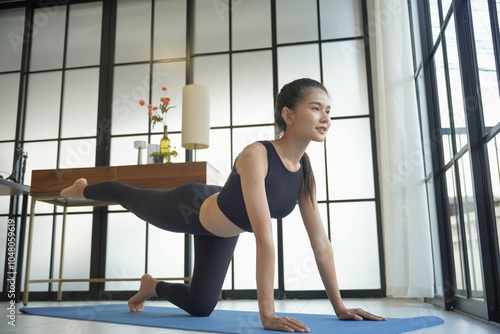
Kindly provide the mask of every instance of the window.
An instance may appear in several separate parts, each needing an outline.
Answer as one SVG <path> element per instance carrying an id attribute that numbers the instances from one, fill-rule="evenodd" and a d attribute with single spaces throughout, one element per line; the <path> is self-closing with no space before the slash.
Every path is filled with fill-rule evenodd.
<path id="1" fill-rule="evenodd" d="M 224 175 L 229 173 L 236 156 L 245 146 L 255 141 L 275 138 L 273 105 L 276 92 L 286 83 L 301 77 L 309 77 L 323 82 L 330 92 L 332 99 L 332 129 L 325 143 L 313 144 L 308 148 L 318 184 L 318 197 L 322 218 L 337 254 L 342 289 L 357 297 L 385 295 L 384 272 L 380 243 L 379 198 L 374 171 L 374 134 L 368 85 L 371 80 L 365 50 L 365 1 L 316 0 L 300 1 L 279 0 L 273 1 L 150 0 L 146 1 L 117 0 L 116 6 L 104 1 L 82 1 L 65 5 L 18 4 L 23 8 L 14 10 L 0 7 L 1 55 L 10 59 L 0 65 L 0 87 L 9 108 L 24 115 L 24 137 L 15 139 L 16 114 L 9 115 L 0 127 L 0 157 L 0 170 L 11 170 L 14 145 L 20 144 L 29 155 L 27 181 L 33 169 L 90 167 L 98 165 L 127 165 L 137 163 L 133 141 L 159 142 L 164 128 L 149 126 L 147 111 L 138 105 L 140 98 L 153 105 L 162 96 L 161 86 L 167 86 L 171 104 L 176 106 L 167 116 L 169 137 L 181 156 L 172 162 L 184 161 L 188 152 L 180 147 L 181 131 L 182 87 L 190 82 L 209 85 L 211 94 L 211 148 L 197 152 L 198 160 L 206 160 Z M 107 238 L 99 243 L 106 246 L 106 254 L 97 254 L 90 247 L 97 218 L 87 209 L 70 209 L 71 230 L 67 237 L 83 249 L 74 255 L 82 260 L 72 264 L 68 272 L 71 277 L 86 276 L 100 267 L 86 259 L 107 259 L 103 275 L 110 277 L 137 276 L 146 271 L 158 276 L 183 276 L 183 257 L 165 259 L 165 254 L 184 247 L 184 236 L 159 231 L 118 207 L 110 207 L 106 216 Z M 300 242 L 304 232 L 298 208 L 289 217 L 273 222 L 278 249 L 275 288 L 289 296 L 325 296 L 317 272 L 312 272 L 311 251 L 307 242 Z M 60 212 L 49 205 L 37 204 L 37 214 L 44 231 L 43 240 L 34 245 L 38 265 L 33 270 L 33 277 L 46 278 L 57 273 L 57 246 L 59 242 Z M 248 264 L 248 254 L 254 254 L 254 238 L 249 234 L 241 237 L 224 288 L 226 296 L 235 298 L 250 296 L 255 292 L 255 266 Z M 12 31 L 31 40 L 31 52 L 24 64 L 5 38 L 3 31 Z M 348 267 L 350 252 L 361 247 L 369 254 L 356 271 L 341 269 Z M 107 283 L 100 286 L 117 296 L 122 292 L 137 289 L 137 283 Z M 35 33 L 22 31 L 25 16 L 34 22 Z M 342 236 L 352 235 L 354 231 L 363 231 L 354 243 L 346 244 Z M 77 283 L 67 286 L 74 291 L 91 291 L 88 284 Z M 125 245 L 138 238 L 139 250 L 131 254 Z M 19 94 L 24 94 L 25 110 L 17 106 Z M 8 211 L 7 202 L 0 202 L 0 216 Z M 47 284 L 36 287 L 39 292 L 54 288 Z M 21 79 L 27 79 L 27 85 L 18 92 Z M 346 141 L 351 144 L 349 151 L 339 143 Z M 19 71 L 22 64 L 28 69 L 26 73 Z M 167 247 L 162 241 L 164 237 L 170 239 Z M 253 24 L 256 16 L 260 18 L 258 25 Z M 80 234 L 83 241 L 75 241 Z"/>
<path id="2" fill-rule="evenodd" d="M 436 303 L 448 309 L 455 308 L 500 323 L 497 294 L 500 288 L 498 263 L 499 255 L 498 221 L 495 211 L 497 204 L 495 199 L 498 193 L 498 152 L 496 142 L 500 126 L 498 114 L 499 88 L 498 90 L 500 54 L 497 2 L 473 0 L 430 0 L 411 2 L 410 10 L 413 20 L 415 75 L 418 90 L 425 93 L 420 100 L 421 122 L 429 130 L 422 134 L 428 189 L 428 197 L 432 226 L 436 284 Z"/>

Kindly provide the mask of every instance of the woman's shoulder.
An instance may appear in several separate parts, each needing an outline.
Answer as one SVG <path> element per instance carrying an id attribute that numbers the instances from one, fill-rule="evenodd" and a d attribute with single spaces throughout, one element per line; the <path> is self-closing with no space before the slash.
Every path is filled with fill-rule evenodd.
<path id="1" fill-rule="evenodd" d="M 259 142 L 255 142 L 250 144 L 243 149 L 238 157 L 236 162 L 238 171 L 249 168 L 253 168 L 264 167 L 267 171 L 267 150 L 263 144 Z"/>
<path id="2" fill-rule="evenodd" d="M 262 142 L 258 141 L 256 142 L 255 142 L 246 146 L 241 153 L 242 154 L 250 155 L 253 154 L 262 154 L 267 152 L 266 148 Z"/>
<path id="3" fill-rule="evenodd" d="M 267 156 L 267 150 L 263 143 L 257 141 L 247 146 L 241 151 L 240 156 L 246 157 L 247 158 L 251 158 L 262 157 Z"/>

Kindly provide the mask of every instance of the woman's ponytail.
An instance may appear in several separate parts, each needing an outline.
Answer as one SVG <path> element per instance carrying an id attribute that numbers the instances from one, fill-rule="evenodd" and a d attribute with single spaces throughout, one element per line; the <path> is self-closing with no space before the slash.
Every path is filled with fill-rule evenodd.
<path id="1" fill-rule="evenodd" d="M 303 188 L 307 196 L 308 194 L 314 206 L 315 200 L 315 180 L 314 176 L 309 157 L 305 152 L 301 159 L 301 162 L 303 170 L 303 177 L 304 175 L 303 184 Z"/>

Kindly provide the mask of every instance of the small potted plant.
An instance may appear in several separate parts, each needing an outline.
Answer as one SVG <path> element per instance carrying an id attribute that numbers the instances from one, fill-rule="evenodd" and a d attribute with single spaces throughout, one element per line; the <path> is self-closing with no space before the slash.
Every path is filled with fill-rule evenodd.
<path id="1" fill-rule="evenodd" d="M 154 152 L 150 155 L 153 159 L 155 163 L 162 163 L 170 160 L 170 157 L 177 157 L 179 156 L 176 150 L 170 150 L 167 152 Z"/>

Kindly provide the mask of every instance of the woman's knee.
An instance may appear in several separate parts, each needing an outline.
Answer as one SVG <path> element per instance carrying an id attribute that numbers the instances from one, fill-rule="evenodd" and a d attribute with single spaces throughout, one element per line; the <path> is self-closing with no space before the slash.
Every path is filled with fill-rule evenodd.
<path id="1" fill-rule="evenodd" d="M 197 317 L 206 317 L 210 316 L 214 309 L 216 304 L 203 302 L 204 301 L 200 301 L 200 302 L 193 304 L 195 305 L 190 305 L 190 306 L 186 311 L 191 315 Z"/>

